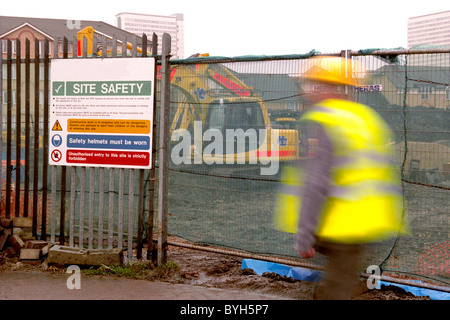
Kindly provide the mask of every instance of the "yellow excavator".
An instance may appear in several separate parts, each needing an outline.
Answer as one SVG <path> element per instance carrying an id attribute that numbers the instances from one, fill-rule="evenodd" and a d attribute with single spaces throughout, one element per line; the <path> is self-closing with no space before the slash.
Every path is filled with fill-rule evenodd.
<path id="1" fill-rule="evenodd" d="M 281 162 L 291 161 L 299 158 L 299 150 L 298 131 L 294 129 L 276 129 L 272 127 L 265 103 L 255 90 L 241 81 L 236 73 L 226 67 L 216 64 L 201 63 L 189 65 L 175 65 L 171 72 L 172 96 L 178 103 L 171 125 L 171 132 L 172 142 L 178 141 L 180 135 L 185 134 L 185 130 L 189 131 L 191 137 L 195 135 L 194 123 L 201 123 L 203 132 L 210 130 L 218 131 L 223 138 L 223 148 L 218 148 L 223 151 L 223 160 L 219 163 L 229 163 L 230 156 L 234 159 L 231 163 L 250 163 L 256 159 L 263 162 L 274 156 Z M 234 142 L 233 155 L 230 155 L 227 149 L 230 145 L 227 137 L 229 133 L 236 133 L 240 130 L 247 135 L 256 134 L 256 143 L 245 142 L 245 150 L 237 148 L 239 141 Z M 203 153 L 203 157 L 207 162 L 209 154 Z M 203 141 L 204 147 L 208 144 Z M 213 156 L 217 159 L 218 153 Z M 237 139 L 236 135 L 231 139 Z M 190 153 L 194 155 L 194 150 Z"/>
<path id="2" fill-rule="evenodd" d="M 298 129 L 280 129 L 272 127 L 266 106 L 263 100 L 252 87 L 248 86 L 239 79 L 239 74 L 219 64 L 202 63 L 193 64 L 184 64 L 172 65 L 170 77 L 171 87 L 171 101 L 176 101 L 176 109 L 172 113 L 171 126 L 170 130 L 172 147 L 187 131 L 192 139 L 190 153 L 193 159 L 196 152 L 202 154 L 204 162 L 209 160 L 204 158 L 211 155 L 202 152 L 207 142 L 201 137 L 201 150 L 194 150 L 200 146 L 194 142 L 201 129 L 201 135 L 211 129 L 216 134 L 221 133 L 223 138 L 222 156 L 216 147 L 213 158 L 224 156 L 222 163 L 249 163 L 256 158 L 261 163 L 266 163 L 269 158 L 277 157 L 278 161 L 282 163 L 299 159 L 300 147 Z M 113 38 L 90 27 L 86 27 L 78 32 L 78 55 L 83 51 L 83 37 L 87 38 L 87 55 L 101 55 L 101 48 L 93 48 L 93 34 Z M 234 141 L 233 154 L 227 153 L 227 133 L 234 132 L 243 132 L 246 138 L 245 147 L 237 148 L 238 141 Z M 250 143 L 248 137 L 250 133 L 257 133 L 257 143 Z M 127 49 L 131 51 L 132 45 L 127 42 Z M 141 49 L 137 47 L 137 52 L 142 53 Z M 208 56 L 208 54 L 196 55 L 199 56 Z M 110 54 L 111 48 L 106 48 Z M 235 135 L 232 139 L 236 139 Z"/>

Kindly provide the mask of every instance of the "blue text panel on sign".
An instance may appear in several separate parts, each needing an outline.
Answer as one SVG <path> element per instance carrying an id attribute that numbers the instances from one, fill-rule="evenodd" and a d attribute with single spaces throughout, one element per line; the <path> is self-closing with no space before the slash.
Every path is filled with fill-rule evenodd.
<path id="1" fill-rule="evenodd" d="M 149 150 L 150 148 L 150 136 L 135 136 L 113 135 L 96 135 L 74 134 L 69 134 L 67 137 L 67 148 L 93 148 L 97 149 L 101 148 L 106 149 L 116 149 Z"/>

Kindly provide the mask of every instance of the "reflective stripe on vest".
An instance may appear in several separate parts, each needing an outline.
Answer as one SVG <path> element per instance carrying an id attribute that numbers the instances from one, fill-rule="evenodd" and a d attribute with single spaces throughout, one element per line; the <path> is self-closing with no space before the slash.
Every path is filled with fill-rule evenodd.
<path id="1" fill-rule="evenodd" d="M 303 176 L 300 168 L 292 166 L 286 166 L 282 168 L 281 179 L 282 183 L 279 188 L 275 199 L 275 203 L 273 219 L 273 223 L 275 228 L 280 231 L 290 233 L 296 233 L 299 220 L 299 214 L 302 202 L 301 198 L 303 186 Z"/>
<path id="2" fill-rule="evenodd" d="M 327 191 L 329 197 L 339 198 L 339 199 L 351 201 L 356 201 L 360 199 L 369 194 L 378 196 L 391 195 L 397 195 L 401 196 L 403 193 L 401 186 L 395 184 L 385 183 L 378 181 L 362 181 L 354 184 L 350 186 L 330 186 Z"/>

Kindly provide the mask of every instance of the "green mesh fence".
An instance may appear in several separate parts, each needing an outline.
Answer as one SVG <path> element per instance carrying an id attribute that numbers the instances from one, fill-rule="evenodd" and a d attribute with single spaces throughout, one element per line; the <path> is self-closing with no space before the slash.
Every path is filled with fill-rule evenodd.
<path id="1" fill-rule="evenodd" d="M 450 135 L 449 130 L 450 116 L 448 111 L 450 104 L 450 53 L 431 53 L 415 55 L 397 55 L 394 62 L 380 66 L 371 74 L 371 81 L 384 87 L 378 94 L 360 93 L 359 100 L 371 106 L 385 118 L 395 133 L 394 151 L 402 173 L 405 200 L 411 231 L 410 236 L 398 238 L 382 265 L 384 270 L 423 276 L 448 283 L 449 271 L 449 249 L 448 232 L 450 176 L 449 167 Z M 356 57 L 373 66 L 386 61 L 385 57 L 372 56 Z"/>
<path id="2" fill-rule="evenodd" d="M 248 252 L 295 258 L 299 258 L 294 246 L 295 235 L 277 231 L 272 224 L 274 200 L 279 184 L 281 167 L 290 160 L 292 150 L 299 150 L 297 155 L 306 162 L 311 150 L 316 128 L 300 126 L 298 119 L 310 106 L 306 98 L 309 90 L 302 86 L 301 77 L 311 66 L 308 58 L 318 53 L 311 52 L 305 55 L 277 57 L 241 57 L 237 58 L 211 57 L 172 61 L 171 132 L 171 152 L 169 198 L 169 234 L 186 239 L 194 243 L 221 246 Z M 392 143 L 397 163 L 402 174 L 405 199 L 411 231 L 410 235 L 371 245 L 365 262 L 366 266 L 377 264 L 385 271 L 429 278 L 449 284 L 449 261 L 448 218 L 450 177 L 449 166 L 450 134 L 449 130 L 450 84 L 450 52 L 406 54 L 400 50 L 385 53 L 371 49 L 351 53 L 354 63 L 352 73 L 362 85 L 349 93 L 358 101 L 368 105 L 380 113 L 395 133 L 395 139 Z M 270 168 L 270 163 L 254 163 L 248 158 L 241 163 L 222 161 L 229 140 L 230 150 L 238 150 L 239 136 L 226 139 L 226 130 L 243 128 L 245 144 L 240 150 L 248 153 L 261 152 L 264 136 L 256 134 L 257 142 L 252 144 L 250 127 L 256 130 L 269 128 L 278 130 L 278 138 L 270 143 L 280 149 L 280 163 L 274 174 L 263 174 L 262 169 Z M 310 263 L 321 265 L 325 260 L 318 254 Z M 366 68 L 358 70 L 356 61 L 361 62 Z"/>
<path id="3" fill-rule="evenodd" d="M 215 245 L 247 252 L 300 259 L 294 247 L 295 235 L 277 231 L 272 224 L 274 201 L 279 183 L 281 167 L 297 156 L 306 161 L 314 146 L 315 128 L 300 125 L 298 119 L 310 106 L 306 98 L 308 91 L 302 84 L 301 75 L 311 67 L 308 58 L 320 54 L 312 51 L 304 55 L 224 58 L 210 57 L 171 61 L 174 68 L 171 74 L 171 140 L 169 182 L 169 211 L 168 224 L 169 234 L 183 238 L 193 243 Z M 361 86 L 351 92 L 355 99 L 372 107 L 386 120 L 394 132 L 395 139 L 392 143 L 399 169 L 402 174 L 405 199 L 411 231 L 410 235 L 371 245 L 364 266 L 380 265 L 384 271 L 428 278 L 449 284 L 449 246 L 448 231 L 450 172 L 450 135 L 449 129 L 450 85 L 450 50 L 410 52 L 399 50 L 380 51 L 361 50 L 350 53 L 355 61 L 363 62 L 365 70 L 356 68 L 351 73 L 361 81 Z M 73 180 L 71 169 L 67 174 L 65 230 L 68 235 L 71 194 L 73 190 L 77 201 L 74 209 L 75 235 L 79 234 L 81 205 L 85 208 L 83 229 L 90 225 L 89 205 L 94 205 L 93 223 L 98 233 L 98 195 L 104 194 L 103 239 L 107 240 L 109 205 L 107 199 L 113 194 L 114 241 L 118 241 L 117 233 L 124 232 L 123 241 L 128 237 L 130 192 L 130 171 L 125 169 L 122 184 L 119 170 L 105 169 L 103 187 L 99 185 L 99 169 L 83 171 L 78 167 Z M 262 157 L 269 152 L 262 147 L 269 142 L 283 159 L 280 163 L 262 162 L 243 156 L 228 160 L 222 156 L 227 148 Z M 48 182 L 47 211 L 60 212 L 60 189 L 53 195 L 53 182 L 49 171 Z M 134 171 L 133 211 L 134 239 L 138 231 L 137 222 L 139 183 L 138 173 Z M 148 195 L 145 191 L 144 208 L 144 222 L 148 220 L 149 204 Z M 317 254 L 313 260 L 304 261 L 318 266 L 325 262 L 323 257 Z M 145 170 L 144 190 L 150 186 L 149 171 Z M 41 209 L 42 182 L 40 178 L 38 204 Z M 274 139 L 266 132 L 267 127 L 278 132 Z M 234 136 L 226 137 L 226 129 L 233 129 Z M 58 169 L 55 183 L 59 186 L 60 174 Z M 52 221 L 49 214 L 47 221 L 47 231 Z M 96 200 L 90 203 L 91 189 Z M 41 149 L 38 161 L 43 162 Z M 110 189 L 110 181 L 114 181 L 114 188 Z M 4 102 L 3 114 L 5 119 L 6 106 Z M 56 233 L 60 229 L 57 218 Z M 117 219 L 123 221 L 120 228 Z M 91 185 L 91 175 L 95 177 Z M 84 204 L 80 201 L 84 194 Z"/>

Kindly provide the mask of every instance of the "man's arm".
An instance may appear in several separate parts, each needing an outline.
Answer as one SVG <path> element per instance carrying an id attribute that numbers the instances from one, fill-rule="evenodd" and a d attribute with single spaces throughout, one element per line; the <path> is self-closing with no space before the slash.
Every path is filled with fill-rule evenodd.
<path id="1" fill-rule="evenodd" d="M 307 169 L 303 195 L 302 198 L 302 204 L 298 229 L 296 247 L 302 258 L 311 258 L 314 254 L 313 244 L 315 244 L 315 240 L 314 236 L 316 231 L 322 209 L 327 197 L 327 192 L 329 184 L 329 176 L 332 160 L 333 151 L 331 141 L 327 136 L 323 128 L 320 126 L 317 134 L 318 140 L 318 145 L 315 157 L 310 162 Z"/>

